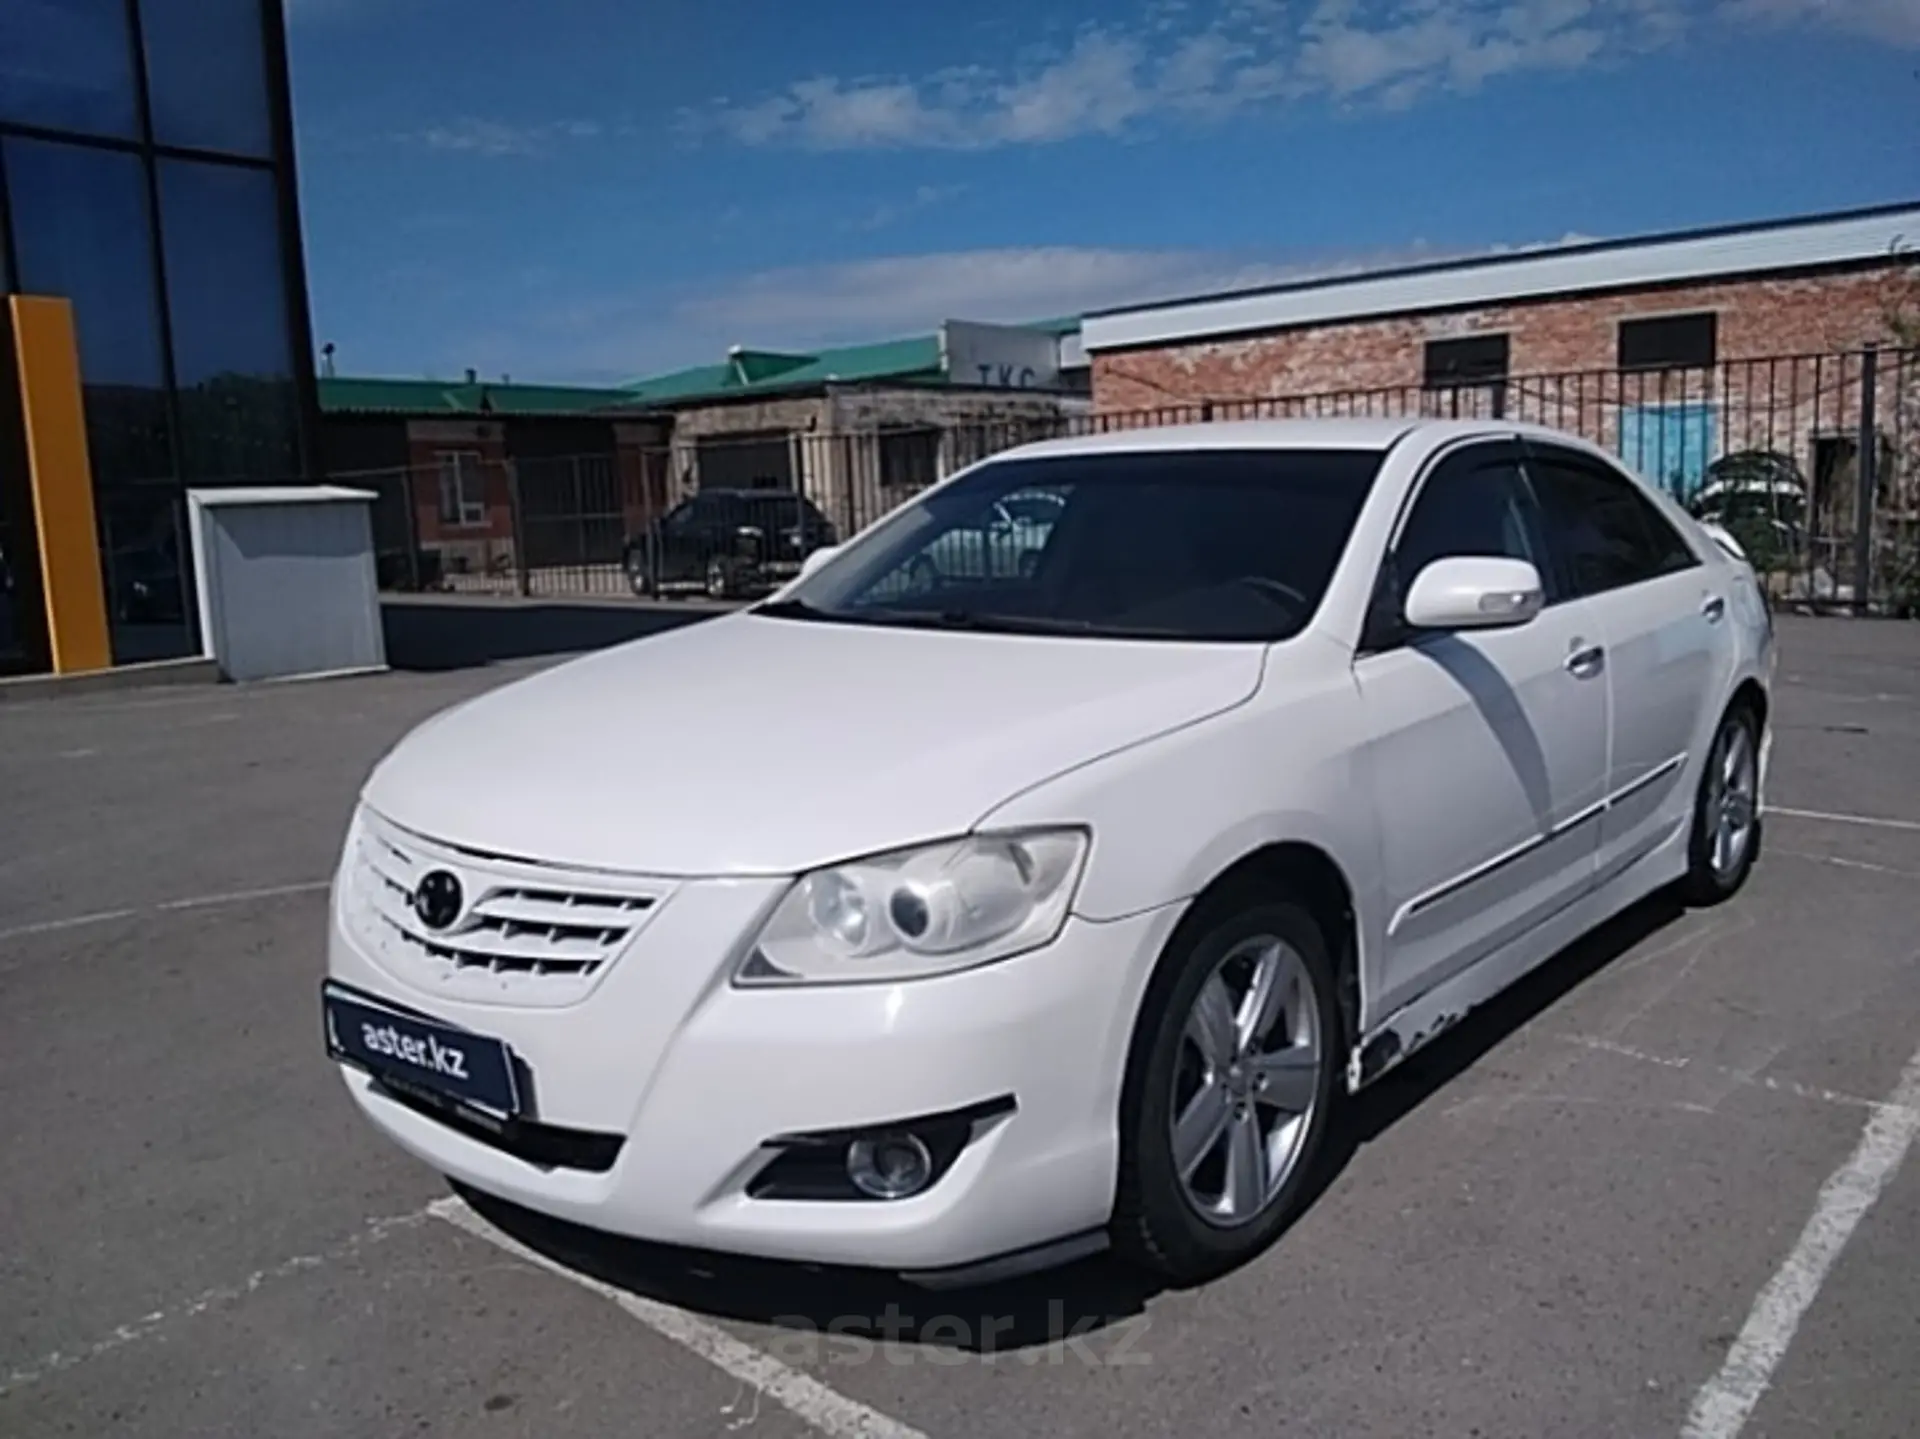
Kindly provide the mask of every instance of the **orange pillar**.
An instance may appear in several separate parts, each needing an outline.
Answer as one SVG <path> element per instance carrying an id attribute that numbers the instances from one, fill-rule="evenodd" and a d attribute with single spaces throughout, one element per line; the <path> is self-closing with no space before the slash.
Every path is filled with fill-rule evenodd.
<path id="1" fill-rule="evenodd" d="M 52 669 L 57 674 L 108 668 L 112 662 L 101 569 L 72 306 L 65 299 L 19 295 L 7 299 L 38 551 Z"/>

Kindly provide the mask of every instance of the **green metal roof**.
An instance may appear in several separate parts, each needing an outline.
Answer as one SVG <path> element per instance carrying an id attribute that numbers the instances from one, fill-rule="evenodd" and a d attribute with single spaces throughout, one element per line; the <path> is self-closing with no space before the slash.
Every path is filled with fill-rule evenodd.
<path id="1" fill-rule="evenodd" d="M 922 381 L 941 378 L 938 336 L 932 335 L 824 350 L 810 356 L 738 349 L 725 364 L 703 366 L 626 382 L 630 401 L 646 404 L 779 393 L 816 387 L 830 382 L 853 383 L 883 380 Z"/>
<path id="2" fill-rule="evenodd" d="M 335 414 L 554 416 L 578 414 L 634 402 L 632 394 L 622 389 L 578 387 L 481 381 L 477 382 L 344 377 L 321 377 L 318 383 L 322 411 Z"/>
<path id="3" fill-rule="evenodd" d="M 1020 323 L 1020 328 L 1036 330 L 1062 336 L 1076 332 L 1081 328 L 1082 319 L 1078 314 Z"/>
<path id="4" fill-rule="evenodd" d="M 632 379 L 613 389 L 508 383 L 344 377 L 319 379 L 321 409 L 333 414 L 569 415 L 617 407 L 649 406 L 811 390 L 827 384 L 890 381 L 913 384 L 944 383 L 938 334 L 798 353 L 738 348 L 724 362 Z M 1038 321 L 1024 327 L 1057 336 L 1079 328 L 1077 316 Z"/>

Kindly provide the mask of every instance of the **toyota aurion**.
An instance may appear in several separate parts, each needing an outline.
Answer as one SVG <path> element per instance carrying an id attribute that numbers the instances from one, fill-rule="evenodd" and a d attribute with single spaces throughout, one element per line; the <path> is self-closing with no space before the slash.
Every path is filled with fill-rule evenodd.
<path id="1" fill-rule="evenodd" d="M 605 1231 L 710 1250 L 886 1268 L 931 1283 L 981 1279 L 1109 1248 L 1171 1280 L 1196 1281 L 1247 1260 L 1290 1223 L 1350 1096 L 1601 922 L 1659 889 L 1712 905 L 1741 888 L 1759 847 L 1774 652 L 1769 608 L 1737 546 L 1583 439 L 1526 425 L 1409 419 L 1221 424 L 1108 434 L 1023 446 L 964 469 L 831 551 L 766 602 L 548 668 L 428 719 L 377 764 L 350 824 L 331 900 L 325 1040 L 360 1111 L 399 1146 L 474 1190 Z M 1046 496 L 1052 518 L 1021 563 L 944 571 L 935 562 L 1015 496 Z"/>

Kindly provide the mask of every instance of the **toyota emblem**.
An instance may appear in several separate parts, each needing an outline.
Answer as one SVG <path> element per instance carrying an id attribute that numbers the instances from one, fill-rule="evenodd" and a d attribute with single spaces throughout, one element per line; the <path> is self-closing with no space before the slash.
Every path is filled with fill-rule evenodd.
<path id="1" fill-rule="evenodd" d="M 414 893 L 412 902 L 415 912 L 427 927 L 434 930 L 444 930 L 458 919 L 464 903 L 463 889 L 458 878 L 446 870 L 435 870 L 422 877 Z"/>

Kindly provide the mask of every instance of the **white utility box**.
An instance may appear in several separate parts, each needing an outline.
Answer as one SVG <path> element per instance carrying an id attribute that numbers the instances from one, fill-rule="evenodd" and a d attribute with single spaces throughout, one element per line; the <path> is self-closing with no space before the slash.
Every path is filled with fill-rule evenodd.
<path id="1" fill-rule="evenodd" d="M 199 617 L 204 646 L 226 680 L 245 681 L 373 671 L 386 669 L 371 514 L 374 492 L 321 485 L 195 489 L 187 493 Z"/>

